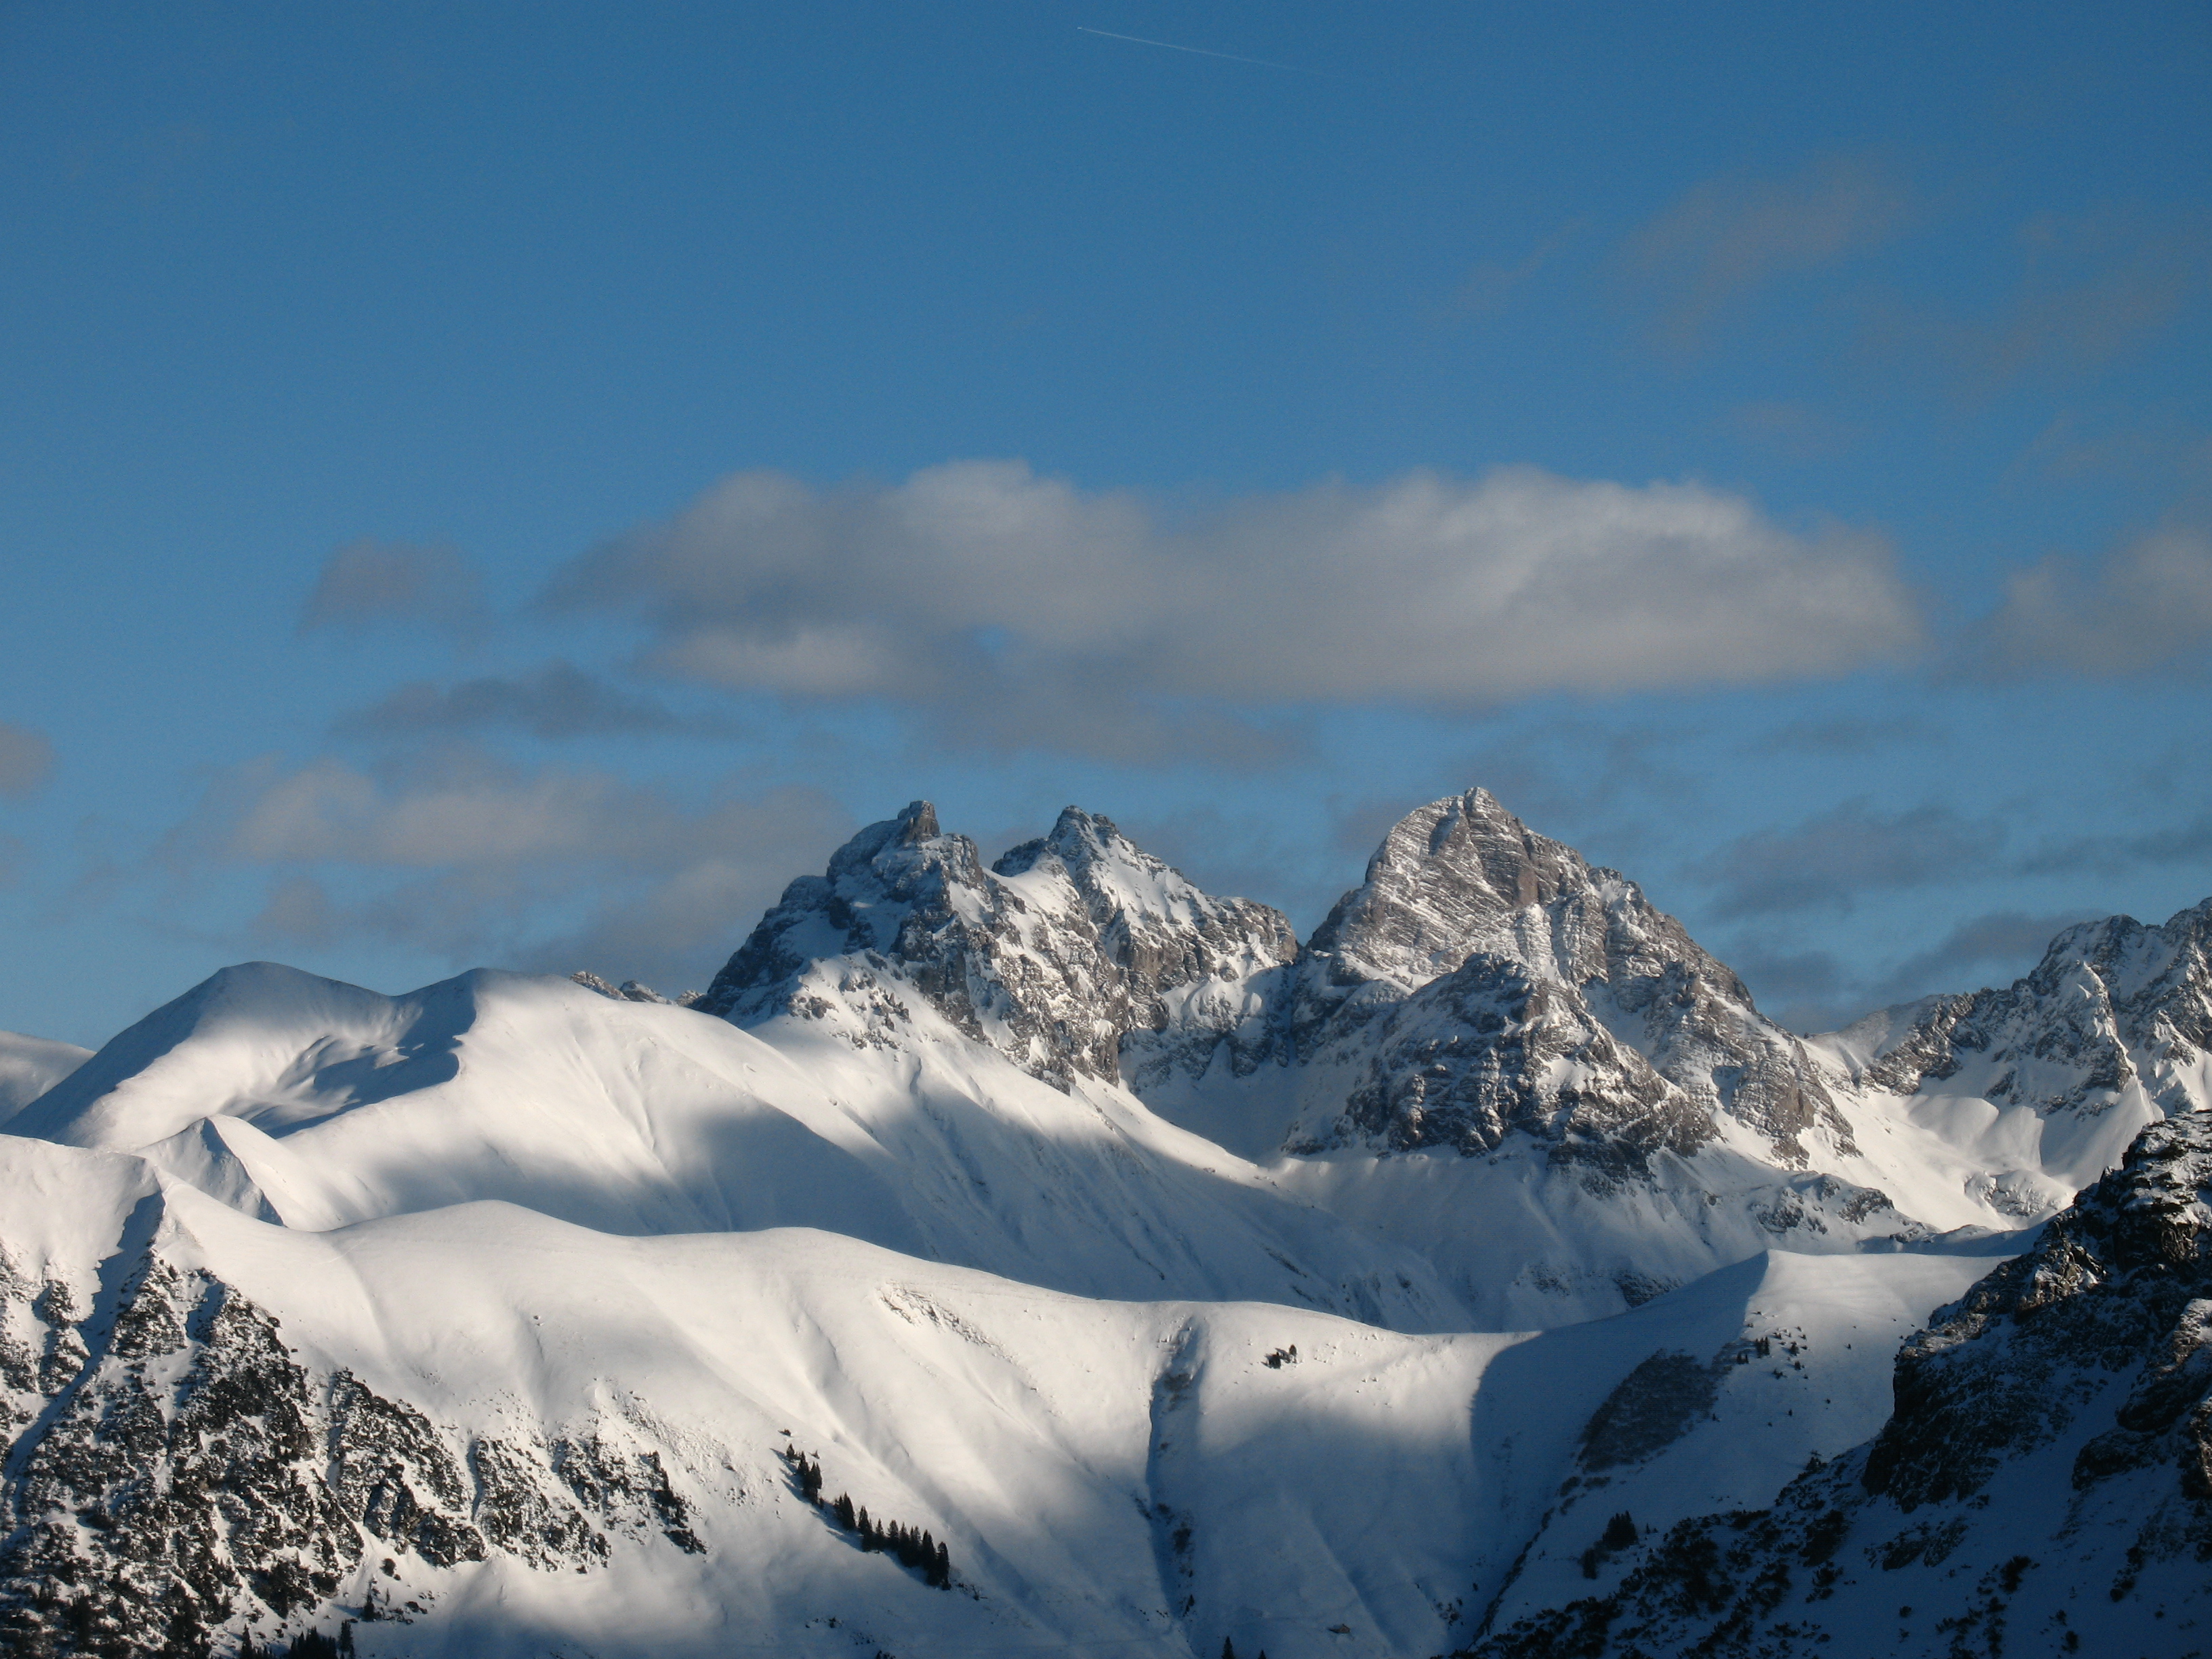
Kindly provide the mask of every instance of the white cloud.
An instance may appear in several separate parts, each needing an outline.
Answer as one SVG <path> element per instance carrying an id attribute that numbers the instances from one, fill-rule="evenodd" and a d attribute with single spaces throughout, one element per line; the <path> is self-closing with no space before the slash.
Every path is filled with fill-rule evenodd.
<path id="1" fill-rule="evenodd" d="M 645 527 L 578 561 L 550 595 L 558 608 L 636 609 L 650 622 L 652 668 L 735 689 L 817 697 L 875 696 L 929 708 L 977 733 L 1099 749 L 1152 698 L 1250 709 L 1322 701 L 1489 702 L 1550 691 L 1607 692 L 1832 675 L 1917 647 L 1921 622 L 1881 537 L 1839 527 L 1801 533 L 1777 524 L 1744 497 L 1696 483 L 1582 482 L 1521 466 L 1469 482 L 1421 471 L 1368 489 L 1329 483 L 1170 520 L 1130 492 L 1086 493 L 1013 460 L 934 466 L 898 484 L 817 491 L 781 474 L 750 471 L 723 481 L 670 522 Z"/>

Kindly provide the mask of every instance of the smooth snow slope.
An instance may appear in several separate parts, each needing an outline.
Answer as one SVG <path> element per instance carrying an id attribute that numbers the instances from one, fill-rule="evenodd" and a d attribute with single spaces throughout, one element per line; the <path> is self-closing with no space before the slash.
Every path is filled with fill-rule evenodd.
<path id="1" fill-rule="evenodd" d="M 137 1152 L 244 1212 L 309 1231 L 482 1199 L 501 1200 L 605 1232 L 633 1235 L 805 1225 L 1058 1289 L 1094 1295 L 1265 1300 L 1317 1306 L 1401 1329 L 1453 1328 L 1466 1318 L 1421 1255 L 1351 1228 L 1279 1188 L 1253 1166 L 1153 1116 L 1119 1086 L 1078 1080 L 1063 1093 L 916 1006 L 903 1047 L 856 1044 L 792 1018 L 762 1036 L 681 1007 L 611 1000 L 566 981 L 479 970 L 396 999 L 264 963 L 227 969 L 124 1033 L 9 1126 L 11 1132 L 75 1146 Z"/>
<path id="2" fill-rule="evenodd" d="M 1402 1335 L 1279 1304 L 1086 1301 L 803 1228 L 705 1236 L 608 1237 L 507 1204 L 478 1202 L 308 1232 L 252 1219 L 137 1158 L 0 1136 L 0 1224 L 15 1285 L 69 1285 L 91 1354 L 55 1410 L 112 1415 L 153 1380 L 158 1411 L 183 1412 L 212 1360 L 210 1307 L 250 1324 L 279 1314 L 313 1448 L 349 1389 L 362 1386 L 419 1419 L 463 1481 L 438 1507 L 492 1532 L 500 1460 L 539 1472 L 521 1488 L 568 1505 L 548 1448 L 592 1446 L 598 1467 L 651 1467 L 694 1549 L 644 1511 L 599 1510 L 608 1553 L 514 1551 L 436 1566 L 394 1531 L 392 1506 L 368 1492 L 351 1512 L 369 1531 L 331 1601 L 294 1612 L 289 1631 L 358 1616 L 368 1589 L 414 1620 L 357 1626 L 364 1656 L 801 1655 L 1217 1655 L 1224 1638 L 1279 1659 L 1435 1654 L 1457 1644 L 1502 1589 L 1535 1583 L 1613 1498 L 1560 1502 L 1563 1480 L 1589 1469 L 1588 1425 L 1653 1356 L 1686 1353 L 1707 1364 L 1769 1331 L 1816 1332 L 1814 1386 L 1844 1397 L 1851 1410 L 1801 1437 L 1735 1434 L 1783 1388 L 1729 1383 L 1720 1459 L 1664 1437 L 1609 1475 L 1655 1521 L 1713 1500 L 1769 1494 L 1815 1448 L 1860 1432 L 1891 1358 L 1886 1329 L 1846 1349 L 1827 1337 L 1923 1314 L 1960 1287 L 1972 1265 L 1915 1257 L 1766 1259 L 1613 1320 L 1542 1335 Z M 789 1443 L 820 1456 L 830 1491 L 947 1541 L 958 1584 L 946 1591 L 854 1543 L 800 1500 L 777 1449 Z M 103 1480 L 131 1488 L 131 1450 L 118 1450 L 48 1522 L 91 1541 Z M 185 1316 L 149 1339 L 146 1286 L 166 1284 Z M 34 1334 L 28 1301 L 6 1303 L 8 1332 Z M 324 1480 L 324 1453 L 307 1450 L 296 1480 Z"/>

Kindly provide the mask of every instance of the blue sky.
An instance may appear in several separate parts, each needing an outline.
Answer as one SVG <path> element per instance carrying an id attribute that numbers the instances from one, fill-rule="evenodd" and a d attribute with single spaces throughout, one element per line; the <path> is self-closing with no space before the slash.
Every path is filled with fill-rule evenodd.
<path id="1" fill-rule="evenodd" d="M 265 956 L 392 990 L 480 962 L 701 985 L 785 880 L 918 794 L 994 853 L 1073 801 L 1107 813 L 1206 884 L 1275 902 L 1310 929 L 1397 812 L 1471 783 L 1635 878 L 1798 1024 L 2022 972 L 2056 925 L 2120 910 L 2156 920 L 2212 892 L 2205 649 L 2212 641 L 2212 20 L 2201 6 L 1193 6 L 1048 2 L 1016 6 L 17 6 L 0 12 L 0 1026 L 92 1043 L 228 961 Z"/>

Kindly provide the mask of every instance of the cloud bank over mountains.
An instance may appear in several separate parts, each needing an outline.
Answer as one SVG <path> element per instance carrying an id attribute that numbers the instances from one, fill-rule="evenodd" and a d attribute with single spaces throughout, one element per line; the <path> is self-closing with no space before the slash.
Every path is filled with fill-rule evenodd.
<path id="1" fill-rule="evenodd" d="M 1372 701 L 1481 705 L 1553 691 L 1597 694 L 1826 676 L 1909 655 L 1923 642 L 1919 611 L 1881 536 L 1834 526 L 1805 532 L 1779 526 L 1744 497 L 1695 483 L 1632 485 L 1567 479 L 1531 466 L 1503 469 L 1471 482 L 1419 471 L 1365 489 L 1334 482 L 1171 515 L 1131 492 L 1091 492 L 1005 460 L 957 462 L 919 471 L 902 483 L 820 490 L 774 471 L 726 478 L 671 520 L 619 538 L 570 566 L 548 595 L 556 610 L 635 612 L 652 630 L 645 664 L 663 673 L 738 690 L 805 697 L 871 696 L 928 707 L 974 700 L 985 687 L 1040 694 L 1051 706 L 1146 694 L 1243 706 Z"/>
<path id="2" fill-rule="evenodd" d="M 357 932 L 444 956 L 558 968 L 580 961 L 677 982 L 851 823 L 854 806 L 819 783 L 718 764 L 704 793 L 637 774 L 637 744 L 712 744 L 734 753 L 793 708 L 886 714 L 904 752 L 942 763 L 1018 751 L 1056 764 L 1293 773 L 1320 763 L 1319 732 L 1348 710 L 1413 708 L 1449 725 L 1554 706 L 1518 738 L 1488 729 L 1446 785 L 1480 778 L 1550 822 L 1621 823 L 1690 803 L 1699 777 L 1664 719 L 1626 730 L 1591 723 L 1605 702 L 1833 682 L 1992 685 L 2024 676 L 2106 679 L 2177 670 L 2212 629 L 2212 544 L 2191 528 L 2166 527 L 2085 564 L 2054 556 L 2021 568 L 1979 620 L 1939 627 L 1875 529 L 1782 524 L 1746 495 L 1695 481 L 1626 484 L 1510 466 L 1470 480 L 1420 470 L 1366 486 L 1334 481 L 1197 506 L 1041 475 L 1023 461 L 987 459 L 823 489 L 772 470 L 732 474 L 672 516 L 619 534 L 556 570 L 529 611 L 493 623 L 478 574 L 453 549 L 355 543 L 329 557 L 302 613 L 303 629 L 399 625 L 507 658 L 489 672 L 403 684 L 331 725 L 340 753 L 232 769 L 176 844 L 198 867 L 267 872 L 257 939 L 313 945 Z M 2075 846 L 2002 823 L 1987 804 L 1903 800 L 1861 790 L 1820 803 L 1775 796 L 1776 821 L 1686 858 L 1678 872 L 1711 921 L 1751 930 L 1735 945 L 1798 1014 L 1827 1019 L 2016 956 L 2065 901 L 2057 892 L 1990 893 L 1990 915 L 1853 969 L 1804 942 L 1807 930 L 1960 878 L 2043 881 L 2075 866 L 2169 862 L 2195 848 Z M 1850 695 L 1827 716 L 1800 714 L 1736 755 L 1763 774 L 1806 755 L 1858 767 L 1943 737 L 1921 712 L 1860 713 Z M 1756 190 L 1701 209 L 1706 250 L 1745 243 L 1697 283 L 1741 288 L 1788 267 Z M 1204 835 L 1202 859 L 1280 902 L 1335 878 L 1283 868 L 1279 847 L 1257 829 L 1247 850 Z M 1843 170 L 1827 181 L 1843 229 L 1800 226 L 1792 236 L 1875 235 L 1889 211 L 1873 174 Z M 513 660 L 535 638 L 556 646 L 534 665 Z M 24 788 L 36 769 L 21 757 L 0 781 Z"/>

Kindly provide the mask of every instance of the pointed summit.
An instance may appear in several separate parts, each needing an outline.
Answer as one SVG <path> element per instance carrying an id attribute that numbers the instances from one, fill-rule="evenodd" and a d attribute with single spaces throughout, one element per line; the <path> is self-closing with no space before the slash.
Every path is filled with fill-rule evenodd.
<path id="1" fill-rule="evenodd" d="M 1391 829 L 1370 861 L 1362 884 L 1341 898 L 1301 954 L 1279 1019 L 1285 1058 L 1354 1066 L 1340 1120 L 1332 1127 L 1308 1117 L 1304 1142 L 1316 1147 L 1360 1139 L 1406 1148 L 1437 1144 L 1486 1152 L 1515 1127 L 1552 1135 L 1583 1125 L 1605 1144 L 1690 1151 L 1720 1133 L 1717 1115 L 1729 1115 L 1764 1139 L 1784 1164 L 1805 1164 L 1804 1133 L 1819 1125 L 1848 1146 L 1850 1134 L 1799 1041 L 1758 1012 L 1744 984 L 1619 872 L 1591 865 L 1572 848 L 1531 831 L 1484 789 L 1475 788 L 1414 810 Z"/>
<path id="2" fill-rule="evenodd" d="M 856 1020 L 855 1041 L 897 1043 L 910 990 L 964 1035 L 987 1042 L 1035 1075 L 1065 1086 L 1078 1076 L 1110 1081 L 1119 1075 L 1124 1037 L 1170 1025 L 1169 1000 L 1287 962 L 1297 942 L 1279 913 L 1247 901 L 1215 899 L 1124 837 L 1110 821 L 1069 806 L 1047 836 L 1019 845 L 985 871 L 972 840 L 942 832 L 930 803 L 916 801 L 895 818 L 865 828 L 831 858 L 825 876 L 794 880 L 696 1006 L 744 1024 L 785 1015 Z"/>
<path id="3" fill-rule="evenodd" d="M 1309 943 L 1312 953 L 1330 958 L 1334 980 L 1346 984 L 1381 980 L 1409 992 L 1457 968 L 1474 949 L 1504 946 L 1514 938 L 1513 919 L 1532 906 L 1546 906 L 1593 888 L 1598 875 L 1574 849 L 1532 832 L 1483 788 L 1417 808 L 1390 830 L 1367 865 L 1363 884 L 1342 897 Z"/>

